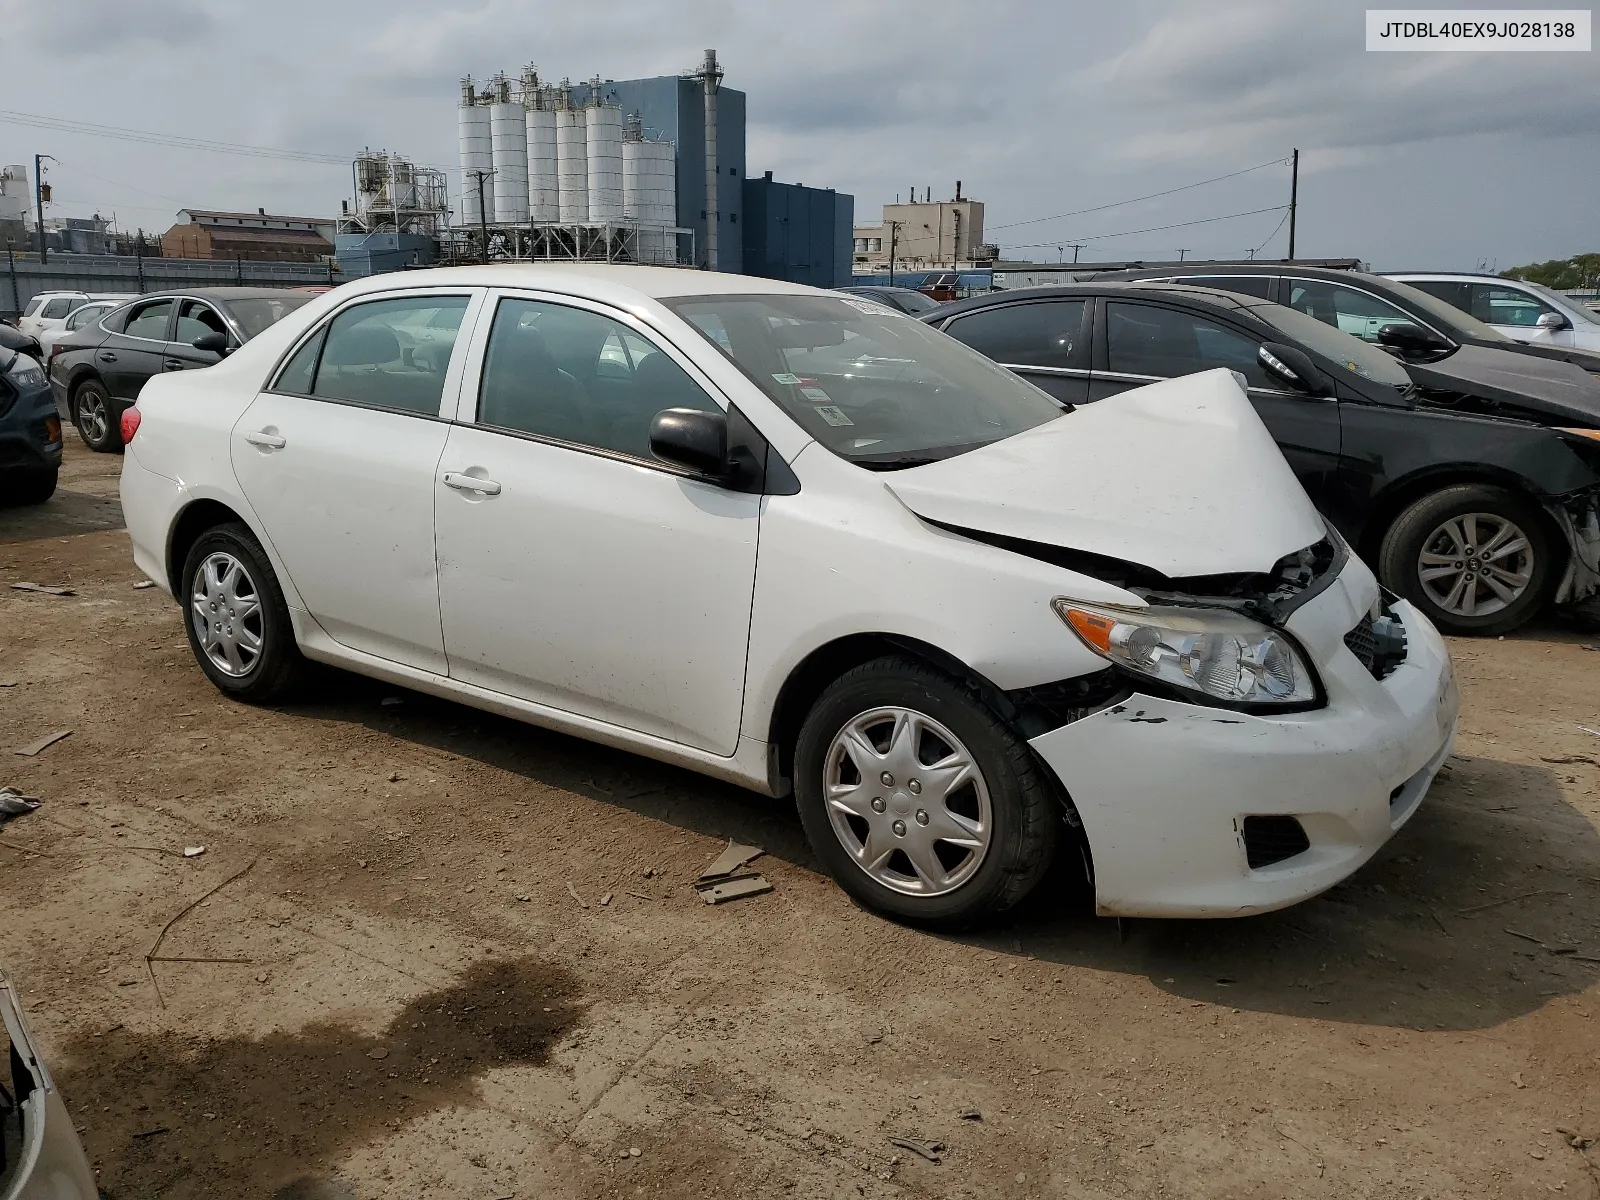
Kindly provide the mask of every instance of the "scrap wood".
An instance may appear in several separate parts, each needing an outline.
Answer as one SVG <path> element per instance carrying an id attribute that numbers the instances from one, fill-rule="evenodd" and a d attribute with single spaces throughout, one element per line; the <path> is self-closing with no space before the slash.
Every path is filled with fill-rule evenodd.
<path id="1" fill-rule="evenodd" d="M 1542 889 L 1499 899 L 1481 904 L 1458 910 L 1458 915 L 1470 915 L 1503 905 L 1512 903 L 1527 899 L 1547 895 L 1566 895 L 1566 893 L 1551 889 Z"/>
<path id="2" fill-rule="evenodd" d="M 1563 755 L 1559 756 L 1541 756 L 1540 761 L 1558 765 L 1585 764 L 1595 766 L 1600 766 L 1600 761 L 1591 756 L 1583 755 Z"/>
<path id="3" fill-rule="evenodd" d="M 706 903 L 712 905 L 743 897 L 767 893 L 773 890 L 772 886 L 762 875 L 750 873 L 700 883 L 696 885 L 697 892 Z"/>
<path id="4" fill-rule="evenodd" d="M 567 890 L 574 900 L 584 909 L 588 909 L 589 905 L 580 895 L 572 882 L 569 879 L 566 883 Z"/>
<path id="5" fill-rule="evenodd" d="M 0 847 L 4 847 L 10 849 L 30 854 L 48 857 L 54 856 L 52 852 L 0 839 Z"/>
<path id="6" fill-rule="evenodd" d="M 27 746 L 17 749 L 15 753 L 25 756 L 35 756 L 53 744 L 69 736 L 73 732 L 70 728 L 52 733 Z"/>
<path id="7" fill-rule="evenodd" d="M 891 1136 L 887 1139 L 889 1143 L 912 1153 L 936 1165 L 942 1163 L 942 1154 L 946 1148 L 946 1144 L 938 1139 L 926 1140 L 906 1136 L 900 1137 Z"/>
<path id="8" fill-rule="evenodd" d="M 249 872 L 259 860 L 259 856 L 250 861 L 247 865 L 225 879 L 189 903 L 169 920 L 162 928 L 151 948 L 144 956 L 148 973 L 163 1009 L 166 1007 L 164 997 L 161 992 L 153 970 L 153 962 L 166 960 L 158 956 L 158 952 L 166 936 L 177 923 L 195 908 L 228 885 Z"/>
<path id="9" fill-rule="evenodd" d="M 76 593 L 71 588 L 49 585 L 42 585 L 30 582 L 18 582 L 11 585 L 14 590 L 20 590 L 56 596 L 71 596 Z"/>
<path id="10" fill-rule="evenodd" d="M 698 876 L 698 883 L 733 876 L 740 868 L 765 852 L 759 847 L 737 844 L 730 839 L 727 848 Z"/>

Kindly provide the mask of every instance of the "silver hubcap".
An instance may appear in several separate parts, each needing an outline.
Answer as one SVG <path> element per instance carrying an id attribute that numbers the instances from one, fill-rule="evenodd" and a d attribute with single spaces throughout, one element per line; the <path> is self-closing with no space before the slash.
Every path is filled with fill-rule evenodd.
<path id="1" fill-rule="evenodd" d="M 194 579 L 191 612 L 194 631 L 203 653 L 218 670 L 232 677 L 244 677 L 254 668 L 264 647 L 263 613 L 258 592 L 246 568 L 233 555 L 218 552 L 206 557 Z"/>
<path id="2" fill-rule="evenodd" d="M 108 430 L 108 414 L 104 403 L 100 396 L 93 392 L 85 392 L 79 396 L 79 427 L 91 442 L 103 440 Z"/>
<path id="3" fill-rule="evenodd" d="M 992 835 L 992 807 L 987 785 L 968 750 L 950 731 L 932 718 L 905 708 L 887 707 L 867 711 L 848 722 L 832 740 L 824 764 L 824 795 L 832 829 L 858 866 L 879 884 L 907 895 L 934 896 L 950 893 L 968 881 L 983 863 Z"/>
<path id="4" fill-rule="evenodd" d="M 1472 513 L 1453 518 L 1439 525 L 1424 543 L 1417 565 L 1419 581 L 1430 599 L 1446 611 L 1463 617 L 1486 616 L 1498 613 L 1518 600 L 1528 587 L 1536 564 L 1530 541 L 1518 525 L 1496 514 Z"/>

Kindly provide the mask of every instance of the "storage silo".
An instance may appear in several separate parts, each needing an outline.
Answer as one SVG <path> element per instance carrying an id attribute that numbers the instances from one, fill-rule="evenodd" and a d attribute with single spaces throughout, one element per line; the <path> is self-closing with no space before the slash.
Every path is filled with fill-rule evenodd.
<path id="1" fill-rule="evenodd" d="M 493 165 L 490 111 L 478 103 L 473 82 L 470 76 L 463 80 L 458 118 L 458 143 L 461 174 L 461 224 L 477 226 L 485 214 L 480 206 L 480 197 L 492 198 L 492 173 Z M 480 175 L 483 181 L 482 192 L 479 187 Z"/>
<path id="2" fill-rule="evenodd" d="M 555 111 L 558 185 L 559 219 L 563 224 L 582 223 L 589 221 L 587 150 L 587 125 L 584 109 L 570 107 L 570 85 L 564 81 L 558 95 L 558 105 Z"/>
<path id="3" fill-rule="evenodd" d="M 548 88 L 540 84 L 536 75 L 530 68 L 523 76 L 522 102 L 526 111 L 529 197 L 529 215 L 532 222 L 539 225 L 560 221 L 556 125 L 553 96 Z"/>
<path id="4" fill-rule="evenodd" d="M 588 219 L 592 222 L 616 222 L 622 219 L 624 206 L 623 193 L 624 185 L 622 111 L 619 107 L 597 102 L 586 109 L 587 170 L 589 201 Z"/>
<path id="5" fill-rule="evenodd" d="M 495 173 L 493 181 L 493 221 L 502 224 L 526 224 L 529 218 L 529 200 L 526 114 L 522 105 L 512 101 L 509 82 L 503 75 L 492 80 L 494 102 L 490 108 L 492 161 Z"/>
<path id="6" fill-rule="evenodd" d="M 673 263 L 676 257 L 676 238 L 666 231 L 676 224 L 675 145 L 671 142 L 645 141 L 640 138 L 631 138 L 623 142 L 624 170 L 624 218 L 638 225 L 637 250 L 639 261 L 647 263 Z"/>

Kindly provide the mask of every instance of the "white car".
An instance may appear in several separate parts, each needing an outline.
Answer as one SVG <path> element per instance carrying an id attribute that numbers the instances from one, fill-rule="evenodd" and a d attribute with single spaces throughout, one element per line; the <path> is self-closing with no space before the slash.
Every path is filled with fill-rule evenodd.
<path id="1" fill-rule="evenodd" d="M 1526 343 L 1567 347 L 1600 353 L 1600 314 L 1580 302 L 1539 284 L 1489 275 L 1435 273 L 1392 273 L 1387 276 L 1424 291 L 1481 320 L 1507 336 Z"/>
<path id="2" fill-rule="evenodd" d="M 18 329 L 37 338 L 48 332 L 60 331 L 72 313 L 90 301 L 99 300 L 113 300 L 119 302 L 135 298 L 135 294 L 105 293 L 91 293 L 76 291 L 53 291 L 36 294 L 28 303 L 16 322 Z"/>
<path id="3" fill-rule="evenodd" d="M 1414 812 L 1450 748 L 1459 703 L 1446 650 L 1436 630 L 1411 606 L 1388 595 L 1318 515 L 1230 371 L 1212 370 L 1072 410 L 939 332 L 869 300 L 762 279 L 659 268 L 495 265 L 378 276 L 321 296 L 205 371 L 155 376 L 126 415 L 122 501 L 138 567 L 177 598 L 197 663 L 224 694 L 259 703 L 285 696 L 309 658 L 700 771 L 776 797 L 794 793 L 811 843 L 839 882 L 864 902 L 913 922 L 958 924 L 1017 903 L 1067 841 L 1084 850 L 1102 914 L 1221 917 L 1275 909 L 1320 892 L 1358 869 Z M 456 313 L 450 354 L 409 355 L 402 331 Z"/>
<path id="4" fill-rule="evenodd" d="M 89 300 L 71 312 L 58 326 L 42 329 L 35 335 L 40 345 L 44 363 L 49 363 L 52 348 L 59 339 L 98 321 L 114 309 L 126 302 L 120 299 Z"/>

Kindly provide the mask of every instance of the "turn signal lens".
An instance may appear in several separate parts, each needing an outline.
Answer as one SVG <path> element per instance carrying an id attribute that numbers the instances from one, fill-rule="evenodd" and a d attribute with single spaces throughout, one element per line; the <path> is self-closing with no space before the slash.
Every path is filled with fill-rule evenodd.
<path id="1" fill-rule="evenodd" d="M 1557 430 L 1564 433 L 1572 434 L 1600 441 L 1600 429 L 1579 428 L 1573 427 L 1562 427 Z"/>
<path id="2" fill-rule="evenodd" d="M 61 441 L 61 425 L 59 417 L 53 416 L 47 418 L 44 424 L 45 437 L 46 443 L 55 443 Z"/>
<path id="3" fill-rule="evenodd" d="M 1281 632 L 1228 610 L 1153 606 L 1136 609 L 1085 606 L 1066 599 L 1056 599 L 1054 609 L 1089 649 L 1124 669 L 1168 685 L 1239 706 L 1305 704 L 1317 699 L 1314 675 L 1291 640 Z"/>
<path id="4" fill-rule="evenodd" d="M 123 443 L 127 444 L 132 441 L 143 418 L 137 406 L 125 409 L 120 418 L 120 430 Z"/>

